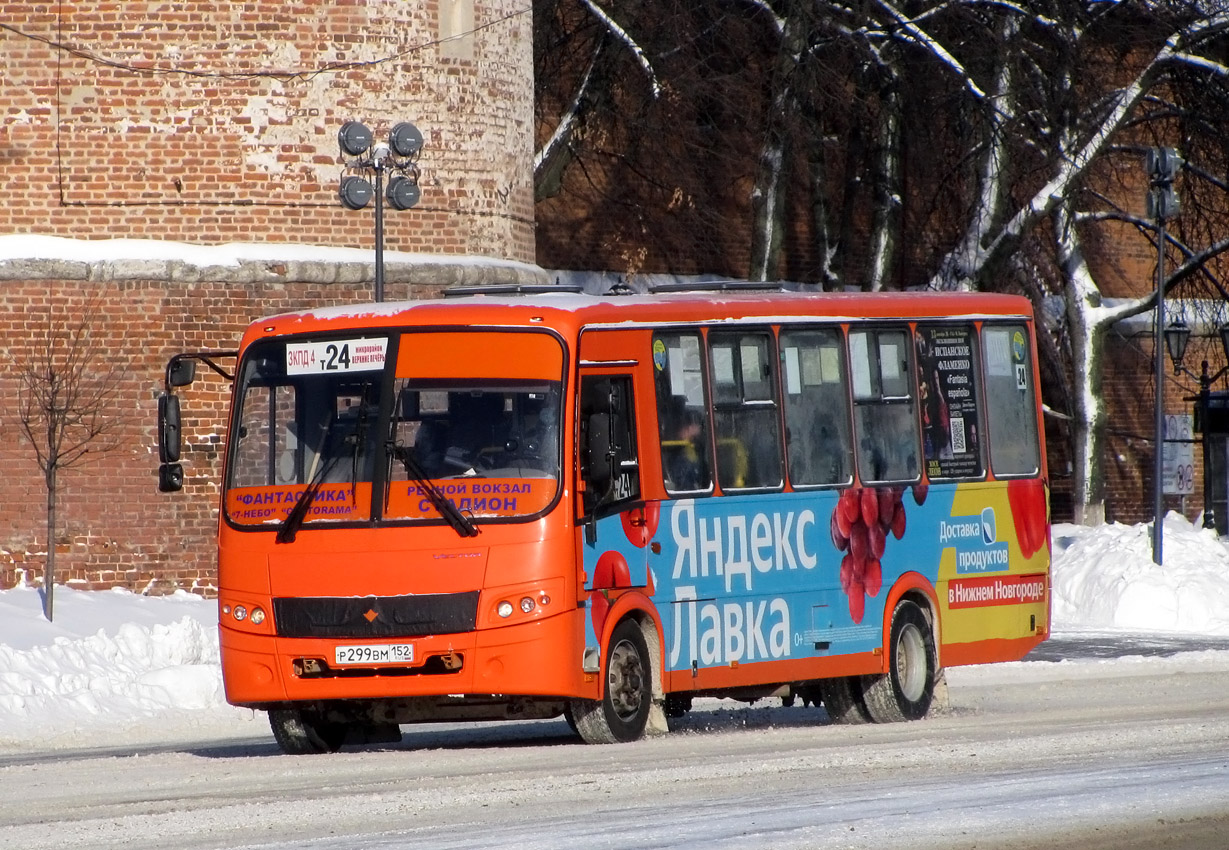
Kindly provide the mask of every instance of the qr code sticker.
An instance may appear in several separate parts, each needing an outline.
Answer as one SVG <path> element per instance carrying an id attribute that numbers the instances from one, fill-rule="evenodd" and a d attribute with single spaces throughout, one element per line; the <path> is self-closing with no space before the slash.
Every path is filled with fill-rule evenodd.
<path id="1" fill-rule="evenodd" d="M 958 454 L 966 452 L 967 450 L 965 430 L 965 425 L 963 417 L 958 417 L 950 419 L 951 431 L 951 441 L 953 453 Z"/>

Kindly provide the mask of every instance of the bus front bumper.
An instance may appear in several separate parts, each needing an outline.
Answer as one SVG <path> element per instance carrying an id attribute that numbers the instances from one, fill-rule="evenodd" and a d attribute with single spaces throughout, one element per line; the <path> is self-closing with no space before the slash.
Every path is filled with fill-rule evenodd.
<path id="1" fill-rule="evenodd" d="M 255 634 L 224 626 L 220 627 L 220 643 L 226 698 L 231 704 L 257 707 L 290 701 L 306 701 L 466 695 L 550 696 L 595 698 L 597 691 L 592 678 L 581 671 L 583 625 L 578 615 L 565 614 L 521 624 L 457 634 L 374 640 L 287 638 Z M 412 646 L 412 662 L 339 663 L 338 647 L 359 647 L 354 656 L 404 654 L 405 650 L 385 651 L 386 646 L 403 647 Z"/>

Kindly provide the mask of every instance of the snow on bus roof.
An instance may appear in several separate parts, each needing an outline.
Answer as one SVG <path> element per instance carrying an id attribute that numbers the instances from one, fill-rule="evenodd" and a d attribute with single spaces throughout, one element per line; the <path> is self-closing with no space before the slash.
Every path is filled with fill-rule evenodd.
<path id="1" fill-rule="evenodd" d="M 867 317 L 852 307 L 874 301 L 912 300 L 915 304 L 941 298 L 953 307 L 934 312 L 935 317 L 975 319 L 985 317 L 1000 317 L 1005 314 L 988 309 L 991 304 L 1023 303 L 1019 296 L 981 293 L 824 292 L 804 293 L 781 291 L 714 292 L 701 289 L 651 294 L 583 294 L 561 286 L 558 293 L 535 289 L 531 295 L 480 294 L 430 299 L 327 306 L 266 317 L 263 321 L 320 321 L 327 322 L 396 317 L 434 311 L 451 312 L 460 307 L 525 312 L 539 310 L 572 313 L 604 305 L 635 314 L 626 318 L 595 322 L 594 327 L 630 327 L 672 319 L 643 312 L 659 310 L 669 304 L 704 304 L 710 314 L 731 313 L 751 305 L 758 307 L 746 320 L 773 323 L 798 320 L 800 313 L 772 313 L 761 310 L 785 298 L 811 297 L 824 305 L 823 318 L 836 321 L 850 321 Z M 744 318 L 736 314 L 705 320 L 740 323 Z M 921 316 L 914 307 L 909 314 Z"/>

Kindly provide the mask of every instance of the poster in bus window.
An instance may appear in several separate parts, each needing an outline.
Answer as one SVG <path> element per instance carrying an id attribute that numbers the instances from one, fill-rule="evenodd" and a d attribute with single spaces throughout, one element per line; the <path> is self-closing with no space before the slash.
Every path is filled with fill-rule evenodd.
<path id="1" fill-rule="evenodd" d="M 947 327 L 919 328 L 916 337 L 920 413 L 922 420 L 924 449 L 928 475 L 935 478 L 975 477 L 981 474 L 978 415 L 975 388 L 974 333 L 972 327 Z"/>

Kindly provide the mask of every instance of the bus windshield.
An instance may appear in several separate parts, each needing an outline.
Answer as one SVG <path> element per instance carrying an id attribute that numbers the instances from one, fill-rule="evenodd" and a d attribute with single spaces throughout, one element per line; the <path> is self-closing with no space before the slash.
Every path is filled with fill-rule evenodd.
<path id="1" fill-rule="evenodd" d="M 435 377 L 429 370 L 387 381 L 387 338 L 312 342 L 268 341 L 252 345 L 236 383 L 236 418 L 225 500 L 227 518 L 237 525 L 274 527 L 290 520 L 294 527 L 324 523 L 384 521 L 399 523 L 445 519 L 456 527 L 456 519 L 440 508 L 441 496 L 469 520 L 526 517 L 542 512 L 556 500 L 560 471 L 561 381 L 530 378 Z M 319 365 L 334 355 L 338 369 Z M 357 351 L 368 351 L 366 360 L 354 356 Z"/>
<path id="2" fill-rule="evenodd" d="M 477 379 L 467 381 L 398 379 L 395 391 L 396 405 L 390 424 L 389 454 L 397 460 L 390 471 L 384 515 L 391 519 L 423 519 L 436 513 L 417 475 L 430 480 L 459 510 L 476 517 L 523 516 L 539 513 L 552 503 L 557 493 L 560 467 L 560 382 L 530 381 L 498 384 Z"/>

